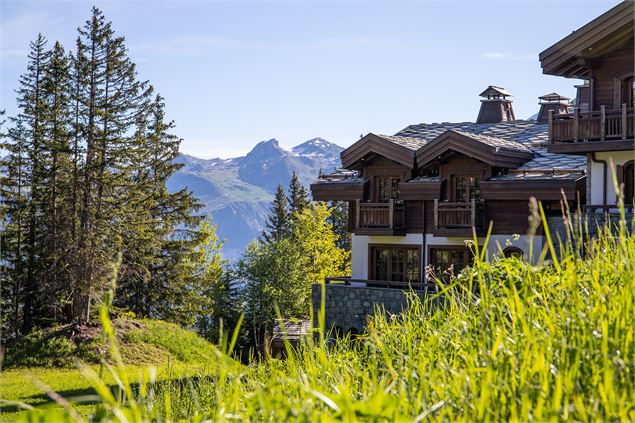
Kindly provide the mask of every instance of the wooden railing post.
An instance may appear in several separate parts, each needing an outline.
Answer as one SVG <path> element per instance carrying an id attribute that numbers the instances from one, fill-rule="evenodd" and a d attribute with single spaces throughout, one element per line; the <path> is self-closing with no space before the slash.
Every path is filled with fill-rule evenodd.
<path id="1" fill-rule="evenodd" d="M 575 108 L 574 111 L 574 124 L 573 129 L 574 135 L 574 142 L 577 142 L 579 138 L 579 120 L 580 116 L 579 112 L 580 112 L 579 108 Z"/>
<path id="2" fill-rule="evenodd" d="M 392 229 L 394 224 L 394 199 L 391 198 L 389 201 L 389 228 Z"/>
<path id="3" fill-rule="evenodd" d="M 606 109 L 605 105 L 601 105 L 600 108 L 600 136 L 601 140 L 605 140 L 606 134 Z"/>
<path id="4" fill-rule="evenodd" d="M 471 226 L 475 228 L 476 228 L 476 200 L 477 199 L 473 198 L 471 200 Z"/>
<path id="5" fill-rule="evenodd" d="M 437 229 L 439 228 L 439 201 L 438 199 L 434 199 L 434 228 Z"/>
<path id="6" fill-rule="evenodd" d="M 627 123 L 627 104 L 623 102 L 621 112 L 622 110 L 622 117 L 621 121 L 622 127 L 622 139 L 626 139 L 627 137 L 628 126 Z"/>
<path id="7" fill-rule="evenodd" d="M 548 142 L 553 144 L 554 140 L 554 130 L 553 126 L 554 118 L 553 120 L 554 114 L 554 110 L 549 110 L 548 113 Z"/>
<path id="8" fill-rule="evenodd" d="M 355 221 L 355 225 L 356 229 L 359 229 L 360 227 L 360 208 L 361 202 L 358 198 L 356 201 L 356 207 L 355 214 L 356 212 Z"/>

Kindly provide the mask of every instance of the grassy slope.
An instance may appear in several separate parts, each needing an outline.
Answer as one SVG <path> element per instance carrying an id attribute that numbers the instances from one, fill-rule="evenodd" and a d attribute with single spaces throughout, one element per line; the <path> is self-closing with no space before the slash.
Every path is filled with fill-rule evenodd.
<path id="1" fill-rule="evenodd" d="M 108 419 L 126 413 L 137 420 L 296 421 L 635 421 L 635 361 L 634 352 L 635 235 L 601 238 L 585 243 L 585 258 L 570 251 L 551 264 L 535 266 L 508 258 L 491 265 L 477 259 L 472 269 L 466 271 L 445 294 L 443 309 L 429 302 L 415 303 L 401 316 L 390 318 L 378 314 L 370 324 L 368 334 L 354 341 L 344 340 L 335 344 L 308 341 L 303 347 L 289 352 L 288 358 L 244 365 L 225 356 L 216 356 L 203 375 L 171 383 L 143 383 L 140 391 L 126 389 L 125 401 L 101 394 L 102 414 L 94 417 Z M 480 286 L 480 296 L 474 296 L 473 286 Z M 129 371 L 122 367 L 118 370 L 122 376 Z M 100 386 L 98 378 L 91 383 Z"/>
<path id="2" fill-rule="evenodd" d="M 32 406 L 49 406 L 59 409 L 41 389 L 44 385 L 66 398 L 70 398 L 95 394 L 90 383 L 74 363 L 73 355 L 80 356 L 83 362 L 95 361 L 95 357 L 106 354 L 107 349 L 99 337 L 86 343 L 90 348 L 71 351 L 67 348 L 68 343 L 59 333 L 65 333 L 64 328 L 38 333 L 29 339 L 27 345 L 21 345 L 30 349 L 28 358 L 15 357 L 30 365 L 10 368 L 3 370 L 0 380 L 0 399 L 22 403 Z M 194 334 L 175 325 L 160 321 L 148 320 L 115 320 L 114 325 L 118 332 L 118 344 L 123 358 L 126 364 L 126 373 L 133 384 L 140 380 L 143 369 L 154 367 L 157 380 L 180 378 L 195 374 L 206 373 L 210 362 L 216 355 L 216 350 L 211 344 Z M 1 407 L 0 421 L 13 421 L 26 417 L 17 404 L 6 404 Z M 100 375 L 108 385 L 115 385 L 116 381 L 106 368 L 94 362 L 91 367 Z M 95 406 L 90 404 L 77 407 L 80 412 L 90 414 L 94 412 Z M 49 367 L 51 363 L 63 364 L 63 367 Z M 37 367 L 33 364 L 45 364 Z M 56 414 L 48 416 L 54 419 Z"/>

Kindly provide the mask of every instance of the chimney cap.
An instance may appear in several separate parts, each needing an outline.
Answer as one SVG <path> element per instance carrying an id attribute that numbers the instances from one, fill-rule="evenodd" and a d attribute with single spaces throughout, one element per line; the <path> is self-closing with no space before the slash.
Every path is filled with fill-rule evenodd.
<path id="1" fill-rule="evenodd" d="M 539 97 L 540 103 L 552 103 L 556 102 L 560 103 L 567 102 L 571 99 L 569 97 L 563 96 L 554 92 L 553 92 Z"/>
<path id="2" fill-rule="evenodd" d="M 478 96 L 483 97 L 487 97 L 488 99 L 492 98 L 496 99 L 500 97 L 503 97 L 503 99 L 508 96 L 512 96 L 513 95 L 504 89 L 505 88 L 494 86 L 495 85 L 491 85 L 486 89 Z"/>

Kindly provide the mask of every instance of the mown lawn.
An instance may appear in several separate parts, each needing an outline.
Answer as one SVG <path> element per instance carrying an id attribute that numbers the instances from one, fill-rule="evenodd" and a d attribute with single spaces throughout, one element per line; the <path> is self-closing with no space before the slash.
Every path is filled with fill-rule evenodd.
<path id="1" fill-rule="evenodd" d="M 50 398 L 44 391 L 49 389 L 70 402 L 78 402 L 77 411 L 86 416 L 93 414 L 100 399 L 91 383 L 77 365 L 100 354 L 107 354 L 104 340 L 96 338 L 89 343 L 92 351 L 79 351 L 68 346 L 72 344 L 60 337 L 64 327 L 33 334 L 22 341 L 8 361 L 15 364 L 13 368 L 4 369 L 0 375 L 0 398 L 4 403 L 0 405 L 0 421 L 13 421 L 27 418 L 23 405 L 47 409 L 47 420 L 63 420 L 62 407 Z M 186 378 L 192 375 L 205 375 L 217 352 L 214 346 L 196 335 L 173 324 L 160 321 L 119 319 L 113 323 L 118 330 L 117 343 L 125 364 L 124 371 L 133 387 L 142 379 L 159 381 Z M 89 362 L 89 366 L 110 387 L 117 387 L 117 382 L 106 366 Z M 50 363 L 64 363 L 62 367 L 55 367 Z M 73 359 L 73 355 L 80 355 L 82 360 Z"/>

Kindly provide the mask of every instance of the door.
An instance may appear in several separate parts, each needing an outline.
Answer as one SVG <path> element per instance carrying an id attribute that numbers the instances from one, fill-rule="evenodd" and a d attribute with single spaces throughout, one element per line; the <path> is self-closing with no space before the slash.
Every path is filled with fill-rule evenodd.
<path id="1" fill-rule="evenodd" d="M 409 282 L 414 283 L 420 281 L 420 249 L 416 247 L 388 246 L 376 246 L 371 248 L 371 261 L 370 280 Z"/>
<path id="2" fill-rule="evenodd" d="M 430 265 L 436 277 L 443 280 L 447 280 L 454 276 L 458 275 L 462 270 L 471 264 L 472 260 L 472 253 L 468 247 L 430 247 Z"/>

